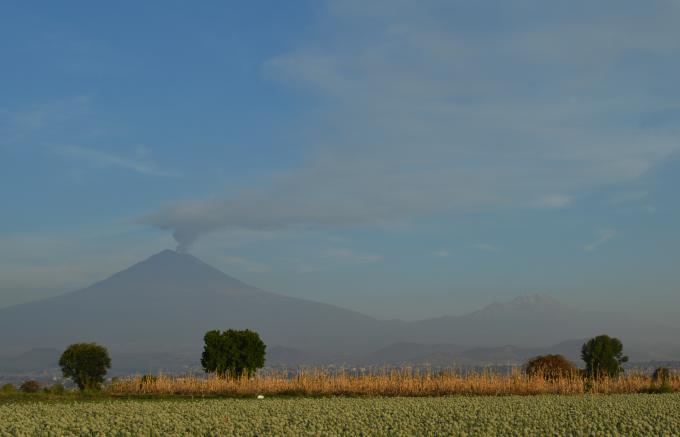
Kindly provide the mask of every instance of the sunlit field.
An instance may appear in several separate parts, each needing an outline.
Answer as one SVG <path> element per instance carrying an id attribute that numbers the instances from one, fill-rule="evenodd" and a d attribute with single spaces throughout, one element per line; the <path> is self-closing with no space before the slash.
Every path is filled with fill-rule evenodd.
<path id="1" fill-rule="evenodd" d="M 484 436 L 507 435 L 680 435 L 680 394 L 661 395 L 509 396 L 473 396 L 405 398 L 399 397 L 350 398 L 346 397 L 237 399 L 130 400 L 79 401 L 73 402 L 0 402 L 0 436 L 67 435 L 123 436 L 140 435 L 164 436 L 187 435 L 242 436 L 271 435 L 348 435 L 467 435 Z"/>
<path id="2" fill-rule="evenodd" d="M 322 371 L 311 371 L 291 377 L 284 374 L 259 375 L 250 379 L 183 377 L 176 378 L 163 376 L 151 377 L 138 376 L 116 380 L 106 389 L 112 395 L 162 395 L 229 396 L 283 395 L 320 396 L 347 395 L 354 396 L 430 396 L 453 395 L 523 395 L 556 394 L 573 395 L 589 393 L 604 394 L 627 394 L 660 391 L 680 391 L 680 376 L 672 375 L 665 384 L 656 383 L 647 375 L 631 374 L 615 378 L 604 378 L 597 380 L 588 380 L 575 373 L 572 377 L 547 380 L 540 376 L 527 376 L 519 368 L 507 375 L 489 372 L 462 374 L 455 372 L 429 373 L 404 370 L 357 375 L 347 373 L 333 374 Z"/>

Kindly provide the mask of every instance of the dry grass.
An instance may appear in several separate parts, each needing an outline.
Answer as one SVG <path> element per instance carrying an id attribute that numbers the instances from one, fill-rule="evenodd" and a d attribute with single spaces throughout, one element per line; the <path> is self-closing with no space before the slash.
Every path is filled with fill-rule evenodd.
<path id="1" fill-rule="evenodd" d="M 333 374 L 318 370 L 305 372 L 292 377 L 281 374 L 259 375 L 250 379 L 234 379 L 211 377 L 205 378 L 193 376 L 181 377 L 169 377 L 161 375 L 155 378 L 131 377 L 115 381 L 107 390 L 114 395 L 169 395 L 222 396 L 291 395 L 316 396 L 430 396 L 453 395 L 526 395 L 549 394 L 582 394 L 587 392 L 605 394 L 642 393 L 659 388 L 658 384 L 653 384 L 650 377 L 639 374 L 631 374 L 617 378 L 588 382 L 578 376 L 549 381 L 539 376 L 526 376 L 518 369 L 507 375 L 488 373 L 460 374 L 453 371 L 435 374 L 414 372 L 407 370 L 383 372 L 366 375 L 352 375 L 347 373 Z M 671 391 L 680 391 L 680 376 L 674 375 L 667 381 Z"/>

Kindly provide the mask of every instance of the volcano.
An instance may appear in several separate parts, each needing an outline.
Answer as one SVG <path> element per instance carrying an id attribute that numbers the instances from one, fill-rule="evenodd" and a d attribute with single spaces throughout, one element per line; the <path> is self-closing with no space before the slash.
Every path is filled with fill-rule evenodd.
<path id="1" fill-rule="evenodd" d="M 166 250 L 83 290 L 35 302 L 0 309 L 0 345 L 4 354 L 19 353 L 35 348 L 62 348 L 73 342 L 92 341 L 106 345 L 111 350 L 124 353 L 196 353 L 201 350 L 203 333 L 212 329 L 252 329 L 259 332 L 266 344 L 340 355 L 358 353 L 370 350 L 381 344 L 379 338 L 384 329 L 381 322 L 365 315 L 335 306 L 286 296 L 261 290 L 240 281 L 208 265 L 192 255 Z"/>
<path id="2" fill-rule="evenodd" d="M 188 254 L 166 250 L 87 288 L 47 299 L 0 309 L 0 355 L 20 357 L 22 362 L 36 355 L 30 351 L 58 351 L 75 342 L 98 342 L 108 347 L 117 363 L 126 363 L 126 371 L 163 368 L 163 363 L 189 362 L 196 366 L 202 349 L 204 332 L 214 329 L 251 329 L 257 331 L 267 346 L 267 364 L 372 363 L 383 364 L 440 360 L 473 363 L 507 362 L 513 357 L 521 357 L 568 340 L 583 339 L 605 333 L 621 338 L 632 361 L 680 359 L 680 348 L 676 336 L 680 329 L 659 323 L 637 321 L 626 316 L 571 308 L 546 295 L 526 295 L 505 303 L 493 303 L 478 311 L 459 316 L 448 316 L 412 322 L 378 319 L 340 307 L 265 291 L 240 281 Z M 578 345 L 569 344 L 569 356 L 578 356 Z"/>

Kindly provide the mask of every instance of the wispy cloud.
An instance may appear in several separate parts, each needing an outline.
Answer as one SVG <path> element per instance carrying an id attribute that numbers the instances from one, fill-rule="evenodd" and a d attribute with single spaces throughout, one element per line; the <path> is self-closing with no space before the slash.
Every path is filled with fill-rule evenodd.
<path id="1" fill-rule="evenodd" d="M 176 177 L 173 173 L 161 170 L 153 163 L 150 160 L 148 149 L 143 147 L 138 148 L 134 156 L 122 156 L 99 150 L 75 146 L 60 146 L 52 149 L 57 153 L 63 156 L 71 157 L 83 160 L 95 165 L 102 166 L 109 166 L 121 168 L 145 175 L 153 176 Z"/>
<path id="2" fill-rule="evenodd" d="M 1 112 L 5 114 L 4 118 L 8 128 L 15 129 L 19 131 L 33 131 L 54 125 L 89 113 L 91 98 L 83 95 L 65 99 L 51 101 L 29 107 L 24 109 L 11 111 L 6 109 Z"/>
<path id="3" fill-rule="evenodd" d="M 323 17 L 325 33 L 269 60 L 265 67 L 268 76 L 321 98 L 313 122 L 302 121 L 313 144 L 309 158 L 273 184 L 225 199 L 198 200 L 168 206 L 145 217 L 145 223 L 173 232 L 182 248 L 188 246 L 202 234 L 228 228 L 273 229 L 365 227 L 417 220 L 437 215 L 506 210 L 510 208 L 567 208 L 580 196 L 596 188 L 610 187 L 636 180 L 680 150 L 673 122 L 651 127 L 631 122 L 675 103 L 673 99 L 638 85 L 649 80 L 673 90 L 675 78 L 658 74 L 658 68 L 641 69 L 635 60 L 644 57 L 647 65 L 674 65 L 680 57 L 680 10 L 667 1 L 643 8 L 630 3 L 621 8 L 614 2 L 577 2 L 578 13 L 557 12 L 543 1 L 529 1 L 533 13 L 504 1 L 492 2 L 512 25 L 487 27 L 487 12 L 474 3 L 372 2 L 346 0 L 329 2 Z"/>
<path id="4" fill-rule="evenodd" d="M 83 123 L 83 119 L 91 115 L 91 98 L 87 96 L 76 96 L 69 98 L 53 100 L 17 108 L 7 108 L 0 107 L 0 147 L 14 146 L 27 147 L 40 147 L 57 137 L 63 138 L 65 134 L 71 135 L 74 131 L 83 132 L 82 125 L 89 126 L 93 123 Z"/>
<path id="5" fill-rule="evenodd" d="M 448 257 L 450 254 L 448 250 L 444 249 L 440 249 L 438 250 L 434 250 L 436 251 L 432 252 L 432 255 L 439 257 Z"/>
<path id="6" fill-rule="evenodd" d="M 320 255 L 316 261 L 311 263 L 305 260 L 299 259 L 294 259 L 292 268 L 295 272 L 303 274 L 322 272 L 333 268 L 333 266 L 339 263 L 364 264 L 382 262 L 384 258 L 381 254 L 355 252 L 344 248 L 338 249 L 329 249 L 322 251 Z"/>
<path id="7" fill-rule="evenodd" d="M 535 205 L 542 208 L 564 208 L 570 205 L 573 201 L 573 196 L 563 195 L 548 195 L 540 198 L 536 201 Z"/>
<path id="8" fill-rule="evenodd" d="M 294 261 L 293 270 L 298 273 L 304 274 L 321 272 L 319 271 L 323 270 L 319 267 L 298 259 Z"/>
<path id="9" fill-rule="evenodd" d="M 604 230 L 600 232 L 598 239 L 587 245 L 583 247 L 585 251 L 589 251 L 591 252 L 596 250 L 602 245 L 616 237 L 617 233 L 615 230 L 610 229 Z"/>
<path id="10" fill-rule="evenodd" d="M 613 205 L 617 205 L 633 203 L 639 203 L 646 200 L 649 196 L 648 192 L 644 190 L 635 190 L 633 191 L 626 191 L 615 194 L 611 197 L 610 201 Z"/>
<path id="11" fill-rule="evenodd" d="M 478 244 L 473 244 L 471 247 L 477 250 L 487 252 L 491 252 L 495 253 L 500 252 L 500 248 L 494 245 L 487 243 L 476 243 Z"/>
<path id="12" fill-rule="evenodd" d="M 265 273 L 271 269 L 268 265 L 251 260 L 243 257 L 237 256 L 225 256 L 221 258 L 224 263 L 231 266 L 253 273 Z"/>
<path id="13" fill-rule="evenodd" d="M 368 263 L 379 262 L 383 260 L 383 256 L 379 254 L 361 253 L 354 252 L 350 250 L 346 249 L 330 249 L 323 252 L 323 258 L 329 258 L 342 259 L 360 263 Z"/>

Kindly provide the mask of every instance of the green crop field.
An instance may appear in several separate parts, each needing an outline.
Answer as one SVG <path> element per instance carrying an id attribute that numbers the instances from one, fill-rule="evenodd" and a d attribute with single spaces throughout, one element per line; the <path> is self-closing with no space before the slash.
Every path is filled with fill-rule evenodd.
<path id="1" fill-rule="evenodd" d="M 680 436 L 680 394 L 640 395 L 538 396 L 402 398 L 346 398 L 340 397 L 318 398 L 216 399 L 57 401 L 11 401 L 0 403 L 0 436 L 66 435 L 156 435 L 160 436 L 183 435 L 247 436 L 264 435 L 500 435 L 633 435 Z"/>

